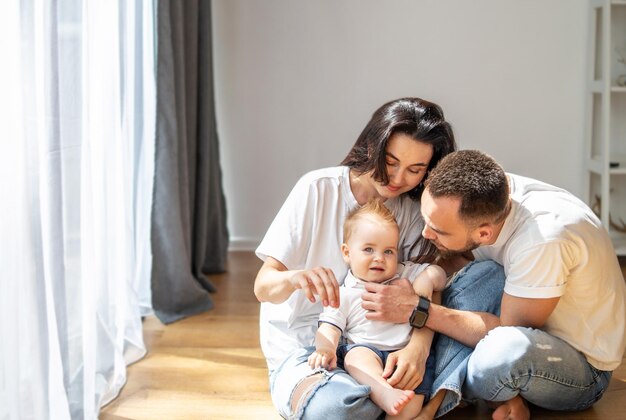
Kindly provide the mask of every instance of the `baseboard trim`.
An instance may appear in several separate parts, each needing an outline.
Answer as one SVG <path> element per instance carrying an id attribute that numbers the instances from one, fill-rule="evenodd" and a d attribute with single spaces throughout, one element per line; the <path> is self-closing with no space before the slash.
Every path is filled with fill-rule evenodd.
<path id="1" fill-rule="evenodd" d="M 249 238 L 242 237 L 238 238 L 231 238 L 229 244 L 229 251 L 253 251 L 257 248 L 260 243 L 261 239 L 259 238 L 255 238 L 247 237 Z"/>

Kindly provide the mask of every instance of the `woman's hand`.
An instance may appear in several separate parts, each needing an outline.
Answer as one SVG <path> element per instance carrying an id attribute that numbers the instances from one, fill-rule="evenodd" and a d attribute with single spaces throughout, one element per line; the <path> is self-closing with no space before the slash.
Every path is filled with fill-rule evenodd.
<path id="1" fill-rule="evenodd" d="M 394 284 L 382 285 L 377 283 L 369 282 L 364 283 L 366 291 L 362 296 L 362 305 L 363 309 L 367 310 L 366 318 L 372 320 L 377 320 L 398 323 L 404 323 L 408 322 L 409 318 L 419 299 L 415 293 L 412 286 L 408 280 L 404 279 L 395 282 Z"/>
<path id="2" fill-rule="evenodd" d="M 311 302 L 315 302 L 315 295 L 318 295 L 323 306 L 339 307 L 340 300 L 339 289 L 339 285 L 335 277 L 333 272 L 330 268 L 322 267 L 318 267 L 308 270 L 303 270 L 296 273 L 289 279 L 294 289 L 301 289 Z"/>
<path id="3" fill-rule="evenodd" d="M 389 354 L 382 376 L 387 379 L 388 383 L 395 388 L 406 390 L 414 390 L 422 382 L 424 375 L 426 361 L 429 355 L 430 346 L 428 344 L 427 340 L 413 340 L 405 348 Z"/>
<path id="4" fill-rule="evenodd" d="M 295 290 L 302 289 L 309 300 L 315 303 L 315 295 L 318 295 L 323 305 L 328 306 L 339 307 L 340 300 L 339 291 L 339 285 L 332 270 L 324 267 L 320 267 L 308 270 L 288 270 L 286 266 L 279 261 L 271 257 L 267 257 L 255 280 L 254 293 L 259 301 L 279 304 L 285 301 L 293 294 Z"/>
<path id="5" fill-rule="evenodd" d="M 337 367 L 337 358 L 335 349 L 325 348 L 316 349 L 309 357 L 308 360 L 309 365 L 312 369 L 316 369 L 322 367 L 330 371 Z"/>

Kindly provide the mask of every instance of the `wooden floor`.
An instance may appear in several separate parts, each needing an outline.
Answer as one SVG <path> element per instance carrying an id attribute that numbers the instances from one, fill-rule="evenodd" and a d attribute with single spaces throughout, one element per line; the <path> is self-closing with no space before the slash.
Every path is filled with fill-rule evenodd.
<path id="1" fill-rule="evenodd" d="M 241 419 L 280 419 L 273 407 L 269 396 L 266 365 L 259 347 L 258 320 L 259 305 L 253 293 L 253 280 L 261 263 L 252 252 L 232 252 L 229 256 L 228 273 L 211 277 L 219 292 L 214 295 L 215 308 L 211 311 L 165 326 L 152 316 L 144 321 L 144 332 L 148 353 L 145 358 L 128 368 L 128 382 L 117 399 L 102 409 L 100 420 Z M 610 387 L 601 401 L 592 408 L 583 412 L 568 414 L 531 408 L 531 418 L 536 419 L 626 419 L 626 362 L 614 372 Z M 455 410 L 443 418 L 450 419 L 490 419 L 490 410 L 482 405 Z M 626 261 L 622 261 L 622 268 L 626 267 Z"/>

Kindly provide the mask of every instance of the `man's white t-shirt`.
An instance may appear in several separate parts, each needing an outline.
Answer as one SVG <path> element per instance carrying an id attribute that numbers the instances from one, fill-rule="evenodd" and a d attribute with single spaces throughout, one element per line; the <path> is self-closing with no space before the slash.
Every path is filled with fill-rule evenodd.
<path id="1" fill-rule="evenodd" d="M 278 213 L 256 251 L 257 256 L 263 260 L 270 256 L 279 261 L 290 270 L 309 269 L 322 266 L 332 269 L 337 280 L 341 284 L 348 271 L 340 250 L 342 241 L 344 220 L 349 212 L 359 206 L 350 188 L 349 167 L 340 166 L 316 170 L 305 174 L 296 184 Z M 320 302 L 311 303 L 301 291 L 297 290 L 282 304 L 262 303 L 260 314 L 260 341 L 270 371 L 276 368 L 281 361 L 295 349 L 313 345 L 319 316 L 323 308 Z M 418 202 L 407 196 L 403 196 L 384 202 L 397 219 L 400 230 L 399 260 L 408 260 L 411 247 L 420 239 L 423 226 Z"/>
<path id="2" fill-rule="evenodd" d="M 339 328 L 349 344 L 369 344 L 382 351 L 391 351 L 403 348 L 408 344 L 413 329 L 408 322 L 404 323 L 393 323 L 382 321 L 370 320 L 365 317 L 367 310 L 363 309 L 361 303 L 361 297 L 364 291 L 364 281 L 357 278 L 349 271 L 340 290 L 341 299 L 339 308 L 326 307 L 320 315 L 319 321 L 329 323 Z M 412 284 L 417 276 L 427 268 L 429 264 L 415 264 L 408 262 L 398 265 L 398 274 L 381 284 L 387 284 L 398 279 L 408 279 Z"/>
<path id="3" fill-rule="evenodd" d="M 591 365 L 601 370 L 613 370 L 621 363 L 626 343 L 626 289 L 620 267 L 609 236 L 597 217 L 584 203 L 567 191 L 529 178 L 508 174 L 512 203 L 512 208 L 494 245 L 480 247 L 473 252 L 477 260 L 491 259 L 503 265 L 506 276 L 505 293 L 521 298 L 545 298 L 560 297 L 560 301 L 542 329 L 562 339 L 584 354 Z"/>

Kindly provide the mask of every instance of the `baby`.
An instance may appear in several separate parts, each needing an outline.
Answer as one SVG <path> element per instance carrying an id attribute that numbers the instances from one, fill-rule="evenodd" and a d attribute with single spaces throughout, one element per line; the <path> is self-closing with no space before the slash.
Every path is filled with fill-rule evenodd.
<path id="1" fill-rule="evenodd" d="M 344 242 L 341 247 L 343 257 L 350 269 L 340 290 L 340 308 L 326 307 L 320 317 L 316 340 L 316 350 L 309 358 L 309 364 L 314 370 L 321 367 L 331 370 L 338 366 L 345 369 L 357 382 L 371 387 L 371 399 L 393 419 L 415 418 L 421 411 L 424 400 L 428 398 L 434 375 L 434 361 L 432 355 L 428 358 L 424 378 L 416 390 L 403 390 L 392 387 L 383 376 L 384 367 L 388 356 L 391 352 L 404 348 L 409 342 L 414 329 L 408 324 L 396 324 L 365 319 L 366 312 L 361 305 L 361 296 L 363 292 L 363 282 L 375 282 L 385 284 L 404 278 L 409 279 L 418 295 L 431 299 L 433 291 L 442 291 L 446 284 L 446 274 L 441 267 L 428 264 L 398 263 L 399 228 L 391 212 L 377 199 L 349 213 L 344 224 Z M 337 346 L 342 335 L 348 344 Z"/>

